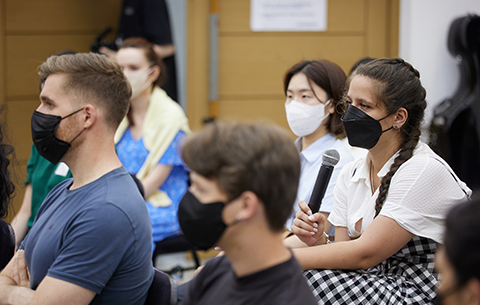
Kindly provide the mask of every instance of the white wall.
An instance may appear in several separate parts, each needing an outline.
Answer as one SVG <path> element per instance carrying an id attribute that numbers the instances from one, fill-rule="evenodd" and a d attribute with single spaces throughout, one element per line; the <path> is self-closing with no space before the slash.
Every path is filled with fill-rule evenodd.
<path id="1" fill-rule="evenodd" d="M 429 126 L 433 115 L 434 106 L 446 98 L 453 95 L 458 85 L 459 74 L 455 59 L 447 50 L 447 40 L 449 28 L 452 21 L 457 18 L 472 13 L 480 15 L 480 0 L 400 0 L 400 31 L 399 56 L 412 64 L 420 73 L 422 83 L 426 89 L 428 105 L 425 120 L 425 127 Z"/>

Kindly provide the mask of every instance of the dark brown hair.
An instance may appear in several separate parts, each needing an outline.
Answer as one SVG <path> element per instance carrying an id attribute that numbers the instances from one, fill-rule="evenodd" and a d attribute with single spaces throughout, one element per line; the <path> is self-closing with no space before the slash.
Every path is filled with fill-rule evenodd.
<path id="1" fill-rule="evenodd" d="M 424 111 L 426 107 L 426 92 L 421 84 L 419 72 L 410 64 L 399 58 L 393 59 L 384 58 L 374 60 L 368 63 L 360 65 L 349 78 L 347 82 L 348 87 L 352 78 L 358 75 L 367 77 L 373 81 L 373 93 L 377 100 L 382 102 L 388 115 L 396 113 L 401 108 L 405 108 L 408 113 L 408 117 L 405 123 L 399 130 L 403 140 L 401 144 L 399 154 L 395 159 L 388 173 L 382 178 L 378 196 L 375 204 L 376 215 L 378 215 L 386 198 L 392 177 L 396 172 L 400 166 L 413 156 L 413 152 L 419 141 L 421 133 L 421 126 L 424 116 Z M 346 93 L 343 100 L 346 101 Z"/>
<path id="2" fill-rule="evenodd" d="M 300 172 L 300 162 L 298 153 L 289 135 L 279 127 L 273 125 L 228 123 L 209 123 L 205 129 L 188 138 L 183 148 L 182 155 L 186 165 L 193 171 L 200 175 L 217 182 L 221 191 L 227 195 L 229 201 L 238 197 L 245 191 L 251 191 L 256 194 L 264 206 L 268 224 L 273 231 L 281 231 L 287 219 L 291 214 L 296 195 Z"/>
<path id="3" fill-rule="evenodd" d="M 49 57 L 39 68 L 39 74 L 42 84 L 50 74 L 65 73 L 67 77 L 63 84 L 63 90 L 67 93 L 72 94 L 81 99 L 73 99 L 71 103 L 78 102 L 82 103 L 91 102 L 99 106 L 104 110 L 107 124 L 114 130 L 118 127 L 125 115 L 130 103 L 131 88 L 120 67 L 117 63 L 109 59 L 104 55 L 92 53 L 78 53 L 58 56 L 54 55 Z"/>
<path id="4" fill-rule="evenodd" d="M 145 56 L 151 67 L 155 66 L 159 66 L 160 70 L 160 73 L 157 79 L 155 80 L 154 85 L 160 87 L 166 82 L 167 78 L 167 72 L 164 64 L 162 60 L 156 53 L 153 48 L 153 44 L 142 38 L 137 37 L 133 37 L 124 40 L 119 49 L 126 48 L 134 48 L 143 49 Z"/>
<path id="5" fill-rule="evenodd" d="M 311 81 L 320 87 L 326 92 L 329 99 L 332 98 L 332 104 L 335 108 L 334 114 L 329 116 L 327 123 L 326 123 L 328 131 L 333 133 L 338 138 L 345 138 L 345 133 L 344 128 L 340 118 L 342 115 L 337 107 L 337 103 L 341 100 L 342 92 L 346 78 L 344 71 L 336 64 L 324 59 L 316 60 L 303 61 L 296 64 L 288 70 L 284 78 L 284 93 L 287 94 L 287 89 L 292 77 L 297 74 L 302 73 L 306 76 L 311 86 Z M 314 94 L 313 88 L 311 88 Z"/>
<path id="6" fill-rule="evenodd" d="M 467 283 L 470 279 L 475 278 L 480 280 L 480 236 L 478 233 L 480 230 L 480 200 L 475 197 L 472 201 L 468 201 L 455 206 L 450 210 L 446 218 L 446 228 L 444 240 L 445 253 L 455 272 L 456 286 L 460 287 Z"/>

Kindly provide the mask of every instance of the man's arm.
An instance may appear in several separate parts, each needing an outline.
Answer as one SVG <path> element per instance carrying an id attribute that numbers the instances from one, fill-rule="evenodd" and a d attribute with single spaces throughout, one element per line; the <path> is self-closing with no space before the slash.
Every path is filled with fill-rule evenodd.
<path id="1" fill-rule="evenodd" d="M 28 279 L 28 273 L 25 266 L 23 255 L 23 251 L 19 251 L 11 260 L 8 265 L 4 268 L 0 274 L 0 305 L 9 304 L 29 304 L 35 292 L 28 287 L 29 282 Z"/>
<path id="2" fill-rule="evenodd" d="M 42 305 L 69 304 L 75 305 L 88 304 L 92 301 L 95 296 L 95 292 L 72 283 L 54 278 L 47 275 L 42 281 L 36 290 L 33 298 L 29 304 L 33 305 L 38 304 Z"/>
<path id="3" fill-rule="evenodd" d="M 95 296 L 95 292 L 72 283 L 46 276 L 35 291 L 28 288 L 29 282 L 29 278 L 23 255 L 23 251 L 19 251 L 0 274 L 0 305 L 14 304 L 18 304 L 22 305 L 31 304 L 52 305 L 57 304 L 71 304 L 76 305 L 85 304 L 89 304 Z"/>

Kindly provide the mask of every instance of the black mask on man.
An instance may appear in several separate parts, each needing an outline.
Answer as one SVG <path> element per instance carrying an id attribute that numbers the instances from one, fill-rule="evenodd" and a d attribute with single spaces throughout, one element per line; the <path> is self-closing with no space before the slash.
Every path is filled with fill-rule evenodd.
<path id="1" fill-rule="evenodd" d="M 377 120 L 371 117 L 363 111 L 352 105 L 351 104 L 346 113 L 341 117 L 348 139 L 349 144 L 354 147 L 369 149 L 373 148 L 377 143 L 382 133 L 387 131 L 393 128 L 393 126 L 383 131 L 381 125 L 379 122 L 389 116 L 388 115 L 381 119 Z"/>
<path id="2" fill-rule="evenodd" d="M 226 204 L 222 202 L 207 203 L 203 204 L 192 194 L 188 190 L 178 205 L 178 217 L 180 226 L 185 237 L 192 245 L 202 250 L 206 250 L 214 246 L 218 241 L 228 226 L 222 221 L 222 211 Z"/>
<path id="3" fill-rule="evenodd" d="M 85 109 L 82 108 L 64 117 L 46 114 L 34 111 L 31 120 L 32 140 L 39 154 L 47 160 L 56 165 L 72 145 L 70 144 L 86 129 L 84 129 L 69 143 L 59 139 L 55 136 L 57 128 L 62 120 Z"/>

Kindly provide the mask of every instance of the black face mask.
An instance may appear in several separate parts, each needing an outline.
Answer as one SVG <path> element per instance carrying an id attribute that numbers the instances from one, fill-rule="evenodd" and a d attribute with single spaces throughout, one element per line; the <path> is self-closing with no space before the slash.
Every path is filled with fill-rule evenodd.
<path id="1" fill-rule="evenodd" d="M 59 139 L 55 136 L 57 128 L 62 120 L 85 109 L 82 108 L 64 117 L 40 113 L 40 112 L 34 110 L 31 120 L 32 140 L 39 154 L 47 160 L 56 165 L 72 145 L 71 144 L 85 129 L 83 130 L 69 143 Z"/>
<path id="2" fill-rule="evenodd" d="M 346 113 L 341 117 L 348 139 L 349 144 L 354 147 L 369 149 L 373 148 L 377 143 L 382 133 L 387 131 L 393 128 L 393 126 L 383 131 L 380 123 L 379 122 L 389 116 L 388 115 L 381 119 L 377 120 L 371 117 L 363 111 L 352 105 L 351 104 Z"/>
<path id="3" fill-rule="evenodd" d="M 222 211 L 226 204 L 222 202 L 218 202 L 202 204 L 194 195 L 187 191 L 179 204 L 178 211 L 178 217 L 180 226 L 185 237 L 192 245 L 197 247 L 202 250 L 206 250 L 214 246 L 224 232 L 227 226 L 222 219 Z"/>

